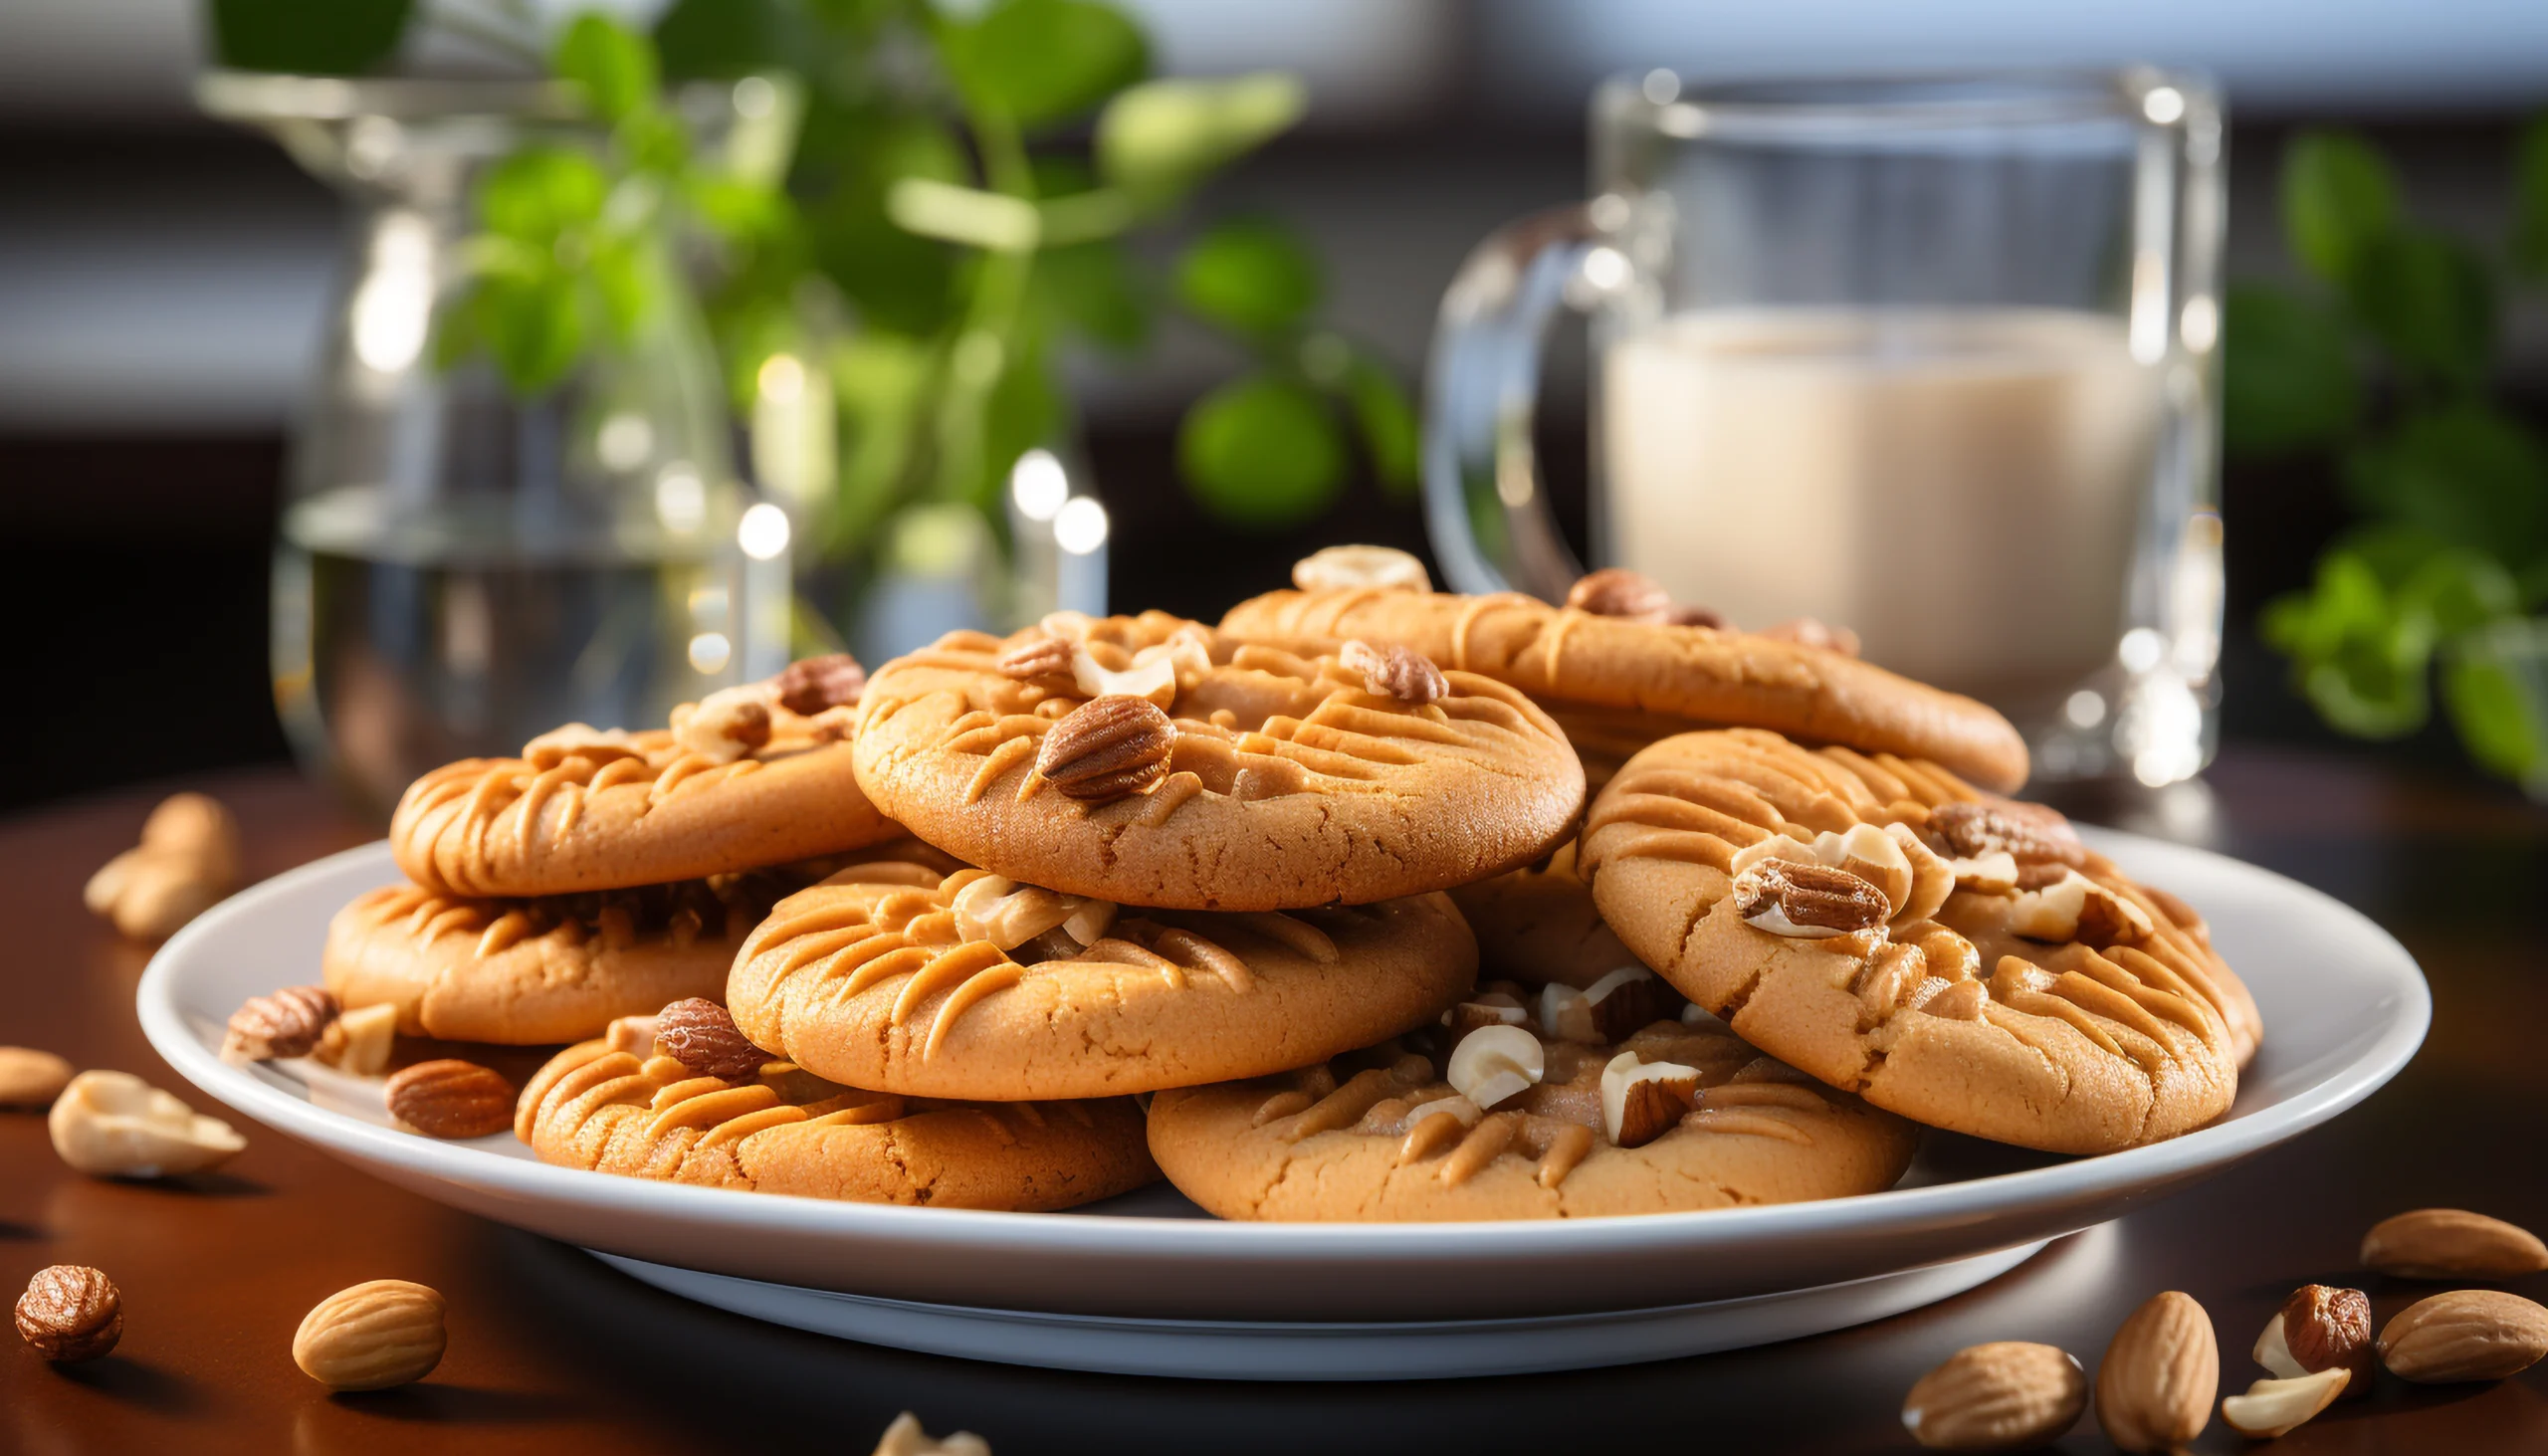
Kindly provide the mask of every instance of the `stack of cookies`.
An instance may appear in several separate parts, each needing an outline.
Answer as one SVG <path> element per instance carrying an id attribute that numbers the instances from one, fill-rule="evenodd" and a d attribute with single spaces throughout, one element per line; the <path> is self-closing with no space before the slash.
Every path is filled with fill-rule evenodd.
<path id="1" fill-rule="evenodd" d="M 2047 810 L 2004 797 L 2024 779 L 2024 747 L 1998 714 L 1856 661 L 1844 635 L 1806 625 L 1739 633 L 1622 572 L 1589 576 L 1568 604 L 1435 593 L 1412 556 L 1339 546 L 1300 563 L 1295 589 L 1241 603 L 1216 628 L 1155 612 L 1100 620 L 1063 612 L 1008 638 L 960 632 L 863 677 L 847 659 L 819 659 L 676 711 L 668 732 L 558 729 L 514 758 L 452 764 L 411 788 L 392 830 L 406 885 L 363 896 L 330 932 L 326 987 L 347 1010 L 391 1005 L 404 1036 L 567 1047 L 522 1088 L 514 1131 L 545 1160 L 628 1175 L 840 1198 L 1009 1209 L 1067 1208 L 1166 1176 L 1201 1207 L 1230 1219 L 1452 1219 L 1591 1216 L 1840 1196 L 1893 1184 L 1928 1125 L 2044 1149 L 2089 1153 L 2175 1136 L 2222 1113 L 2258 1032 L 2254 1008 L 2182 902 L 2129 882 Z"/>

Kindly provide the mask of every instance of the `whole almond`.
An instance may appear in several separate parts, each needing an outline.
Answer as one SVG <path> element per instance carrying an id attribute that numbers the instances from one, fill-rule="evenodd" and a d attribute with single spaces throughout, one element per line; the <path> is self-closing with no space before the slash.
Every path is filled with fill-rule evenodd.
<path id="1" fill-rule="evenodd" d="M 1447 680 L 1430 659 L 1399 644 L 1380 649 L 1360 640 L 1350 640 L 1341 647 L 1338 662 L 1345 671 L 1363 676 L 1368 692 L 1415 707 L 1437 701 L 1449 692 Z"/>
<path id="2" fill-rule="evenodd" d="M 2095 1385 L 2098 1421 L 2117 1447 L 2128 1452 L 2165 1452 L 2191 1441 L 2208 1425 L 2219 1382 L 2219 1352 L 2211 1320 L 2199 1303 L 2183 1292 L 2167 1291 L 2142 1304 L 2119 1328 L 2105 1354 Z"/>
<path id="3" fill-rule="evenodd" d="M 2525 1228 L 2483 1215 L 2459 1209 L 2430 1208 L 2399 1214 L 2376 1224 L 2364 1237 L 2359 1255 L 2364 1266 L 2394 1277 L 2427 1280 L 2500 1280 L 2548 1269 L 2548 1246 Z"/>
<path id="4" fill-rule="evenodd" d="M 1113 695 L 1092 699 L 1058 721 L 1044 735 L 1037 754 L 1036 771 L 1067 797 L 1100 802 L 1151 790 L 1166 778 L 1177 730 L 1166 713 L 1148 700 L 1127 695 Z"/>
<path id="5" fill-rule="evenodd" d="M 306 1056 L 316 1049 L 329 1024 L 340 1014 L 336 997 L 321 986 L 295 986 L 246 1000 L 229 1018 L 222 1053 L 226 1060 L 255 1061 Z"/>
<path id="6" fill-rule="evenodd" d="M 2076 1359 L 2056 1347 L 2018 1342 L 1998 1342 L 1966 1348 L 1922 1377 L 1910 1390 L 1901 1415 L 1906 1429 L 1924 1448 L 1961 1451 L 2024 1450 L 2056 1439 L 2076 1421 L 2088 1402 L 2088 1384 Z"/>
<path id="7" fill-rule="evenodd" d="M 378 1279 L 333 1294 L 311 1311 L 300 1326 L 293 1344 L 293 1356 L 300 1369 L 332 1391 L 371 1390 L 406 1384 L 421 1378 L 437 1365 L 447 1347 L 443 1298 L 431 1288 L 406 1281 Z"/>
<path id="8" fill-rule="evenodd" d="M 2523 1370 L 2548 1354 L 2548 1309 L 2513 1294 L 2490 1290 L 2459 1290 L 2429 1297 L 2395 1316 L 2380 1333 L 2379 1350 L 2383 1363 L 2398 1377 L 2423 1384 L 2501 1379 Z"/>
<path id="9" fill-rule="evenodd" d="M 516 1091 L 504 1077 L 488 1068 L 462 1060 L 444 1059 L 413 1064 L 390 1077 L 383 1091 L 390 1115 L 419 1133 L 439 1139 L 469 1139 L 508 1130 L 514 1122 Z"/>
<path id="10" fill-rule="evenodd" d="M 72 1078 L 74 1070 L 69 1062 L 53 1053 L 36 1049 L 10 1046 L 0 1048 L 0 1108 L 40 1109 L 50 1105 Z"/>
<path id="11" fill-rule="evenodd" d="M 42 1269 L 31 1280 L 15 1309 L 15 1323 L 22 1338 L 49 1361 L 76 1362 L 97 1358 L 113 1351 L 122 1331 L 119 1290 L 107 1276 L 94 1268 L 64 1265 Z"/>
<path id="12" fill-rule="evenodd" d="M 778 703 L 792 713 L 809 717 L 834 707 L 855 705 L 862 696 L 866 674 L 854 657 L 844 653 L 801 659 L 791 664 L 770 681 Z"/>
<path id="13" fill-rule="evenodd" d="M 713 1001 L 694 997 L 668 1004 L 657 1016 L 654 1040 L 657 1047 L 697 1075 L 737 1082 L 750 1081 L 772 1057 L 750 1042 L 741 1031 L 727 1008 Z"/>

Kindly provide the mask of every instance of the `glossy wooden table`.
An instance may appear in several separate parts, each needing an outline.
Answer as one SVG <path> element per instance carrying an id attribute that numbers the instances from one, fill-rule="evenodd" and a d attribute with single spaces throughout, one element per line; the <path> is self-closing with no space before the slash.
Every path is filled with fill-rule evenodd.
<path id="1" fill-rule="evenodd" d="M 2183 1288 L 2208 1306 L 2222 1339 L 2226 1382 L 2254 1377 L 2244 1351 L 2289 1289 L 2310 1280 L 2363 1285 L 2383 1319 L 2425 1291 L 2363 1278 L 2351 1265 L 2361 1230 L 2383 1214 L 2430 1202 L 2469 1206 L 2548 1229 L 2548 970 L 2540 929 L 2548 898 L 2548 813 L 2474 788 L 2418 784 L 2351 762 L 2232 753 L 2201 788 L 2153 801 L 2073 807 L 2210 842 L 2345 897 L 2398 932 L 2427 967 L 2437 999 L 2432 1039 L 2400 1080 L 2336 1124 L 2204 1186 L 2062 1243 L 1990 1286 L 1910 1316 L 1805 1342 L 1663 1364 L 1530 1378 L 1395 1385 L 1208 1385 L 1012 1369 L 832 1342 L 704 1310 L 619 1277 L 585 1255 L 392 1190 L 251 1123 L 251 1147 L 221 1174 L 168 1186 L 95 1181 L 61 1166 L 36 1116 L 0 1113 L 0 1279 L 12 1293 L 40 1266 L 78 1262 L 105 1268 L 124 1291 L 126 1334 L 113 1357 L 88 1366 L 51 1367 L 22 1347 L 0 1352 L 0 1449 L 38 1456 L 142 1451 L 377 1456 L 408 1450 L 863 1453 L 897 1410 L 916 1408 L 933 1429 L 981 1431 L 1002 1456 L 1047 1452 L 1843 1451 L 1908 1449 L 1896 1420 L 1900 1396 L 1921 1371 L 1962 1345 L 1998 1338 L 2055 1342 L 2093 1365 L 2122 1315 L 2158 1289 Z M 0 824 L 0 1039 L 140 1073 L 215 1111 L 148 1052 L 130 1010 L 145 950 L 119 942 L 79 906 L 83 878 L 132 839 L 155 792 L 136 791 Z M 330 1397 L 296 1371 L 288 1348 L 302 1314 L 334 1289 L 380 1276 L 424 1281 L 449 1297 L 451 1352 L 428 1383 L 379 1395 Z M 2391 1381 L 2284 1440 L 2288 1452 L 2548 1451 L 2548 1365 L 2501 1385 L 2410 1389 Z M 202 781 L 240 811 L 254 873 L 269 874 L 365 837 L 298 781 L 275 771 Z M 2245 1445 L 2216 1420 L 2197 1449 L 2230 1452 Z M 2058 1449 L 2109 1450 L 2091 1419 Z M 308 978 L 313 967 L 277 967 L 277 982 Z M 2548 1277 L 2514 1287 L 2548 1299 Z"/>

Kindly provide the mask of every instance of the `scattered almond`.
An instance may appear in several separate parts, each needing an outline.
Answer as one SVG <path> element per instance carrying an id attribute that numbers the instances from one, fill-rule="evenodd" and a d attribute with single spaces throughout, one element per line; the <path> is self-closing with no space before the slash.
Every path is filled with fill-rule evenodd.
<path id="1" fill-rule="evenodd" d="M 113 1351 L 122 1333 L 120 1294 L 113 1282 L 100 1270 L 81 1266 L 58 1265 L 41 1270 L 33 1277 L 15 1308 L 16 1328 L 23 1339 L 48 1360 L 69 1363 L 99 1358 Z"/>
<path id="2" fill-rule="evenodd" d="M 697 1075 L 735 1082 L 751 1081 L 772 1057 L 750 1042 L 741 1031 L 728 1009 L 713 1001 L 696 997 L 670 1003 L 656 1018 L 655 1046 Z"/>
<path id="3" fill-rule="evenodd" d="M 410 1065 L 388 1079 L 384 1092 L 388 1112 L 415 1132 L 439 1139 L 470 1139 L 508 1130 L 514 1122 L 516 1090 L 503 1076 L 486 1067 L 458 1059 L 442 1059 Z"/>
<path id="4" fill-rule="evenodd" d="M 140 845 L 113 858 L 91 878 L 84 890 L 84 901 L 93 913 L 112 923 L 120 934 L 142 940 L 163 939 L 237 888 L 241 859 L 238 828 L 228 809 L 205 794 L 182 793 L 161 801 L 144 824 Z"/>
<path id="5" fill-rule="evenodd" d="M 2332 1367 L 2301 1377 L 2257 1380 L 2242 1394 L 2226 1397 L 2221 1404 L 2223 1417 L 2233 1429 L 2252 1439 L 2275 1439 L 2311 1419 L 2331 1405 L 2349 1382 L 2349 1372 L 2342 1367 Z"/>
<path id="6" fill-rule="evenodd" d="M 1901 1415 L 1905 1428 L 1924 1448 L 1961 1451 L 2018 1450 L 2051 1442 L 2074 1424 L 2088 1403 L 2088 1383 L 2076 1359 L 2056 1347 L 2020 1342 L 1997 1342 L 1965 1348 L 1922 1377 L 1910 1390 Z"/>
<path id="7" fill-rule="evenodd" d="M 35 1049 L 10 1046 L 0 1048 L 0 1108 L 41 1109 L 51 1105 L 72 1078 L 74 1069 L 68 1061 L 53 1053 Z"/>
<path id="8" fill-rule="evenodd" d="M 2207 1426 L 2219 1385 L 2219 1352 L 2211 1320 L 2200 1304 L 2183 1292 L 2167 1291 L 2142 1304 L 2119 1328 L 2105 1354 L 2095 1383 L 2098 1421 L 2117 1447 L 2128 1452 L 2166 1452 L 2192 1441 Z"/>
<path id="9" fill-rule="evenodd" d="M 2351 1372 L 2344 1394 L 2352 1397 L 2369 1393 L 2375 1354 L 2371 1307 L 2363 1291 L 2311 1284 L 2296 1291 L 2265 1327 L 2252 1351 L 2254 1359 L 2276 1377 L 2293 1378 L 2338 1366 Z"/>
<path id="10" fill-rule="evenodd" d="M 2364 1237 L 2359 1255 L 2364 1266 L 2393 1277 L 2426 1280 L 2498 1280 L 2548 1270 L 2548 1245 L 2524 1228 L 2480 1214 L 2459 1209 L 2430 1208 L 2403 1213 L 2377 1223 Z"/>
<path id="11" fill-rule="evenodd" d="M 306 1056 L 314 1051 L 340 1011 L 335 995 L 320 986 L 295 986 L 246 1000 L 229 1018 L 221 1057 L 230 1062 L 249 1062 Z"/>
<path id="12" fill-rule="evenodd" d="M 78 1170 L 98 1176 L 152 1177 L 182 1175 L 216 1166 L 246 1147 L 244 1139 L 221 1120 L 197 1113 L 175 1097 L 123 1072 L 88 1071 L 72 1079 L 55 1100 L 47 1120 L 51 1142 L 64 1162 Z"/>
<path id="13" fill-rule="evenodd" d="M 322 1301 L 304 1318 L 293 1343 L 293 1356 L 302 1371 L 334 1391 L 373 1390 L 412 1383 L 431 1372 L 446 1351 L 445 1300 L 431 1288 L 407 1281 L 380 1280 L 352 1286 Z"/>
<path id="14" fill-rule="evenodd" d="M 2548 1309 L 2518 1296 L 2494 1290 L 2458 1290 L 2434 1296 L 2415 1304 L 2392 1319 L 2380 1332 L 2379 1351 L 2383 1363 L 2398 1377 L 2421 1384 L 2501 1379 L 2527 1368 L 2548 1353 Z"/>

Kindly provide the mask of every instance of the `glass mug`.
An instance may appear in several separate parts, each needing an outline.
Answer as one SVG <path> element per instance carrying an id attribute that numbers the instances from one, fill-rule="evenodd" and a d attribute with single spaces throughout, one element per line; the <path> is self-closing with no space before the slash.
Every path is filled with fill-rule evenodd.
<path id="1" fill-rule="evenodd" d="M 1559 529 L 1533 462 L 1532 426 L 1546 326 L 1567 310 L 1592 315 L 1592 546 L 1594 564 L 1630 567 L 1747 628 L 1807 616 L 1856 630 L 1868 660 L 2000 706 L 2027 736 L 2040 778 L 2130 774 L 2155 787 L 2199 772 L 2214 746 L 2223 580 L 2218 503 L 2217 272 L 2223 221 L 2221 108 L 2201 80 L 2134 72 L 1685 86 L 1667 72 L 1603 84 L 1591 107 L 1592 198 L 1510 224 L 1475 249 L 1445 295 L 1428 371 L 1425 476 L 1428 534 L 1454 590 L 1524 590 L 1556 601 L 1585 569 Z"/>

